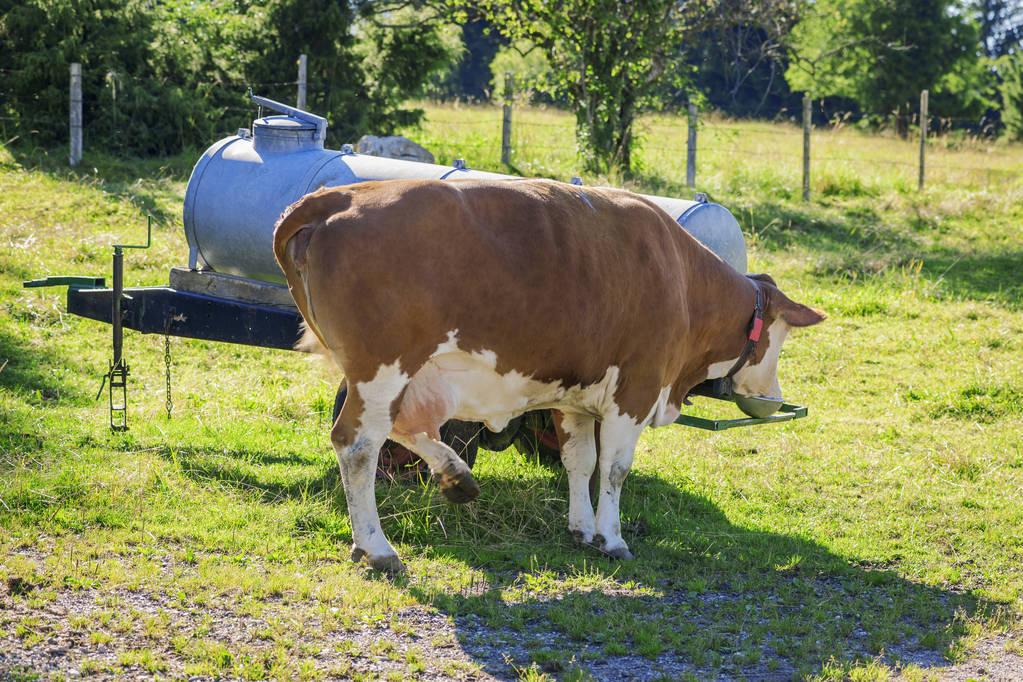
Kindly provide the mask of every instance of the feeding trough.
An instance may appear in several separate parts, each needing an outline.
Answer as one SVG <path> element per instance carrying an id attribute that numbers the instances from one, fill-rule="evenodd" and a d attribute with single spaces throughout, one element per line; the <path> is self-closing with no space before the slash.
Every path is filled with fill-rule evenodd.
<path id="1" fill-rule="evenodd" d="M 474 170 L 458 160 L 451 167 L 355 154 L 348 144 L 340 150 L 325 149 L 326 119 L 262 97 L 251 96 L 260 111 L 252 126 L 213 144 L 196 163 L 186 189 L 183 222 L 189 249 L 187 266 L 171 269 L 167 287 L 124 287 L 123 260 L 125 249 L 147 248 L 143 245 L 114 245 L 112 287 L 107 287 L 104 278 L 59 276 L 26 282 L 25 287 L 66 286 L 68 312 L 112 325 L 113 357 L 104 379 L 108 385 L 111 428 L 126 429 L 127 388 L 130 372 L 122 352 L 124 327 L 139 332 L 292 350 L 300 335 L 301 319 L 274 258 L 272 242 L 274 224 L 284 209 L 302 196 L 319 188 L 347 185 L 370 180 L 417 179 L 466 179 L 513 180 L 512 176 Z M 647 196 L 693 236 L 739 272 L 747 272 L 745 243 L 737 221 L 727 209 L 698 194 L 694 200 Z M 788 404 L 767 406 L 762 402 L 740 405 L 751 417 L 740 419 L 707 419 L 686 414 L 678 418 L 678 424 L 713 430 L 785 421 L 806 416 L 806 408 Z M 501 450 L 516 439 L 506 431 L 523 427 L 518 419 L 503 432 L 494 435 L 481 428 L 475 429 L 482 446 Z M 734 400 L 727 381 L 717 380 L 699 385 L 692 394 L 723 400 Z M 262 109 L 274 110 L 276 115 L 262 116 Z"/>

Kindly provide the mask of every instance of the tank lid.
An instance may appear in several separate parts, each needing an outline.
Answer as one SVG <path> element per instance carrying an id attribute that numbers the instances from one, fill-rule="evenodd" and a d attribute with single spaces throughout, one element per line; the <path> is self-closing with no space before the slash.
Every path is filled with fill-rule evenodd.
<path id="1" fill-rule="evenodd" d="M 250 92 L 249 97 L 253 103 L 284 115 L 263 117 L 254 121 L 253 130 L 257 149 L 261 144 L 261 140 L 279 139 L 298 141 L 300 147 L 314 146 L 322 149 L 326 136 L 327 122 L 325 118 L 297 108 L 266 98 L 254 95 Z"/>
<path id="2" fill-rule="evenodd" d="M 317 131 L 317 126 L 313 123 L 286 115 L 276 115 L 272 116 L 268 116 L 254 120 L 253 125 L 257 128 L 271 128 L 298 132 L 299 131 Z"/>
<path id="3" fill-rule="evenodd" d="M 253 144 L 258 153 L 284 153 L 323 149 L 324 142 L 320 135 L 319 127 L 315 123 L 289 115 L 273 115 L 253 120 Z"/>

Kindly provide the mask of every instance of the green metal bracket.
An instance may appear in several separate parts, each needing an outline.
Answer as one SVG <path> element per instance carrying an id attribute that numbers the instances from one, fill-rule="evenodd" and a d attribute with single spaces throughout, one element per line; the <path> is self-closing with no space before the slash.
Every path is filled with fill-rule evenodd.
<path id="1" fill-rule="evenodd" d="M 113 247 L 116 253 L 124 249 L 147 249 L 151 247 L 152 224 L 152 215 L 147 214 L 147 239 L 145 244 L 137 244 L 133 245 L 129 244 L 114 244 Z"/>
<path id="2" fill-rule="evenodd" d="M 101 277 L 79 276 L 51 276 L 45 278 L 26 281 L 23 282 L 23 288 L 36 288 L 58 286 L 68 286 L 74 289 L 92 289 L 105 288 L 105 278 Z"/>
<path id="3" fill-rule="evenodd" d="M 720 431 L 740 427 L 785 422 L 806 417 L 808 413 L 808 407 L 783 403 L 778 412 L 765 418 L 711 419 L 704 418 L 683 414 L 676 419 L 675 423 L 682 425 L 713 431 Z"/>

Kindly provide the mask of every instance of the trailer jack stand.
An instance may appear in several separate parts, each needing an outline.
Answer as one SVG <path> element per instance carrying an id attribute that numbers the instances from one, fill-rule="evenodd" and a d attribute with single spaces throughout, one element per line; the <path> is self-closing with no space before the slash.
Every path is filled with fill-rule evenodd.
<path id="1" fill-rule="evenodd" d="M 102 395 L 104 383 L 108 386 L 110 427 L 112 431 L 127 431 L 127 386 L 130 370 L 123 358 L 123 323 L 122 300 L 132 298 L 124 294 L 123 275 L 123 258 L 125 249 L 148 249 L 151 243 L 152 227 L 152 217 L 147 215 L 147 239 L 145 244 L 117 244 L 113 245 L 112 270 L 113 283 L 111 319 L 113 355 L 108 371 L 104 376 L 97 399 Z"/>
<path id="2" fill-rule="evenodd" d="M 111 431 L 128 431 L 126 415 L 127 399 L 127 383 L 130 372 L 129 367 L 121 358 L 117 364 L 111 362 L 109 371 L 104 375 L 97 399 L 102 395 L 104 387 L 108 387 L 109 415 Z"/>

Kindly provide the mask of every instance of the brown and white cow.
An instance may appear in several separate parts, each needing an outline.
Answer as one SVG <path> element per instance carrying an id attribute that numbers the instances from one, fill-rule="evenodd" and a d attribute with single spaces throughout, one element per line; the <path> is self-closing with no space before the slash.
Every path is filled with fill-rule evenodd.
<path id="1" fill-rule="evenodd" d="M 550 408 L 562 412 L 563 460 L 570 484 L 568 526 L 578 539 L 616 557 L 631 558 L 618 521 L 620 493 L 642 428 L 672 424 L 692 386 L 725 375 L 743 352 L 759 286 L 763 304 L 764 335 L 732 381 L 737 394 L 780 397 L 776 372 L 780 348 L 790 328 L 815 324 L 824 316 L 787 298 L 768 276 L 748 277 L 736 272 L 648 200 L 626 191 L 533 180 L 440 182 L 415 180 L 366 183 L 314 192 L 289 207 L 275 228 L 274 249 L 305 322 L 346 376 L 350 392 L 331 433 L 345 489 L 353 534 L 353 560 L 365 557 L 374 568 L 395 571 L 403 566 L 381 529 L 374 494 L 374 476 L 378 449 L 388 437 L 413 451 L 429 464 L 446 498 L 457 503 L 473 500 L 480 490 L 464 462 L 440 438 L 438 428 L 449 419 L 479 421 L 496 431 L 525 411 Z M 588 483 L 598 461 L 600 493 L 594 515 Z M 599 454 L 594 429 L 599 422 Z"/>

